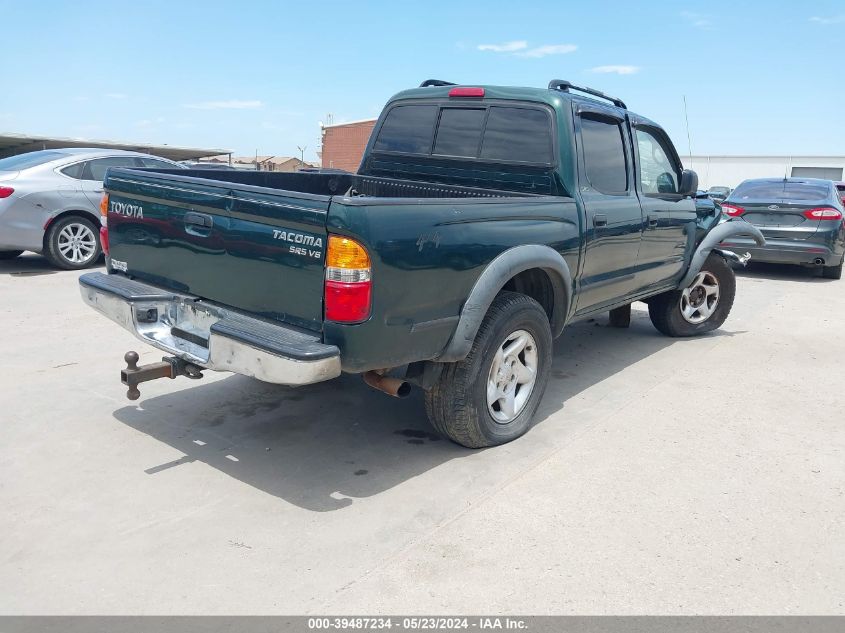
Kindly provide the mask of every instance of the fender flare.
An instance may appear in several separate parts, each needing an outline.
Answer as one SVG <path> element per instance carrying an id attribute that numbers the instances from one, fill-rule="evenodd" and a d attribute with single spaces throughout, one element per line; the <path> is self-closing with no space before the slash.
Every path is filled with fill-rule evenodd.
<path id="1" fill-rule="evenodd" d="M 736 235 L 750 235 L 758 246 L 764 246 L 766 242 L 764 236 L 758 228 L 743 220 L 738 221 L 729 221 L 718 225 L 705 236 L 691 257 L 690 264 L 686 274 L 678 284 L 678 288 L 682 289 L 687 287 L 699 272 L 709 254 L 723 241 L 727 238 Z"/>
<path id="2" fill-rule="evenodd" d="M 553 336 L 557 336 L 565 324 L 572 301 L 572 277 L 567 263 L 557 251 L 545 245 L 520 245 L 505 251 L 492 260 L 476 281 L 462 308 L 458 323 L 448 343 L 439 356 L 434 359 L 439 362 L 454 362 L 465 358 L 469 352 L 482 321 L 497 294 L 511 278 L 524 271 L 536 268 L 544 270 L 548 275 L 552 283 L 554 294 L 554 305 L 551 327 Z"/>

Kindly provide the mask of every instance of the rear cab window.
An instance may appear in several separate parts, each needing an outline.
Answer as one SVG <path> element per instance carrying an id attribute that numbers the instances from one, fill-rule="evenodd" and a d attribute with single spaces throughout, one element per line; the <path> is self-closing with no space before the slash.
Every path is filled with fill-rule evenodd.
<path id="1" fill-rule="evenodd" d="M 421 103 L 398 103 L 390 108 L 376 134 L 371 151 L 366 157 L 362 173 L 419 180 L 549 195 L 561 195 L 555 172 L 556 165 L 554 116 L 551 108 L 543 103 L 496 100 L 488 102 L 460 103 L 443 100 Z"/>
<path id="2" fill-rule="evenodd" d="M 467 107 L 444 105 L 397 105 L 389 111 L 372 148 L 378 152 L 395 152 L 441 156 L 452 156 L 502 162 L 545 164 L 554 164 L 552 137 L 553 133 L 550 113 L 543 107 L 492 105 L 480 107 Z"/>

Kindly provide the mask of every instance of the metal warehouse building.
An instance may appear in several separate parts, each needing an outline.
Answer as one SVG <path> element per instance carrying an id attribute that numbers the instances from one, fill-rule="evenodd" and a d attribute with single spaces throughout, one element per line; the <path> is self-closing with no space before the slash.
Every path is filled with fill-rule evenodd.
<path id="1" fill-rule="evenodd" d="M 842 181 L 845 168 L 845 156 L 759 156 L 745 155 L 729 156 L 725 155 L 693 156 L 681 157 L 685 167 L 696 171 L 699 177 L 699 185 L 703 190 L 713 186 L 727 186 L 733 188 L 745 179 L 771 177 L 811 177 Z"/>

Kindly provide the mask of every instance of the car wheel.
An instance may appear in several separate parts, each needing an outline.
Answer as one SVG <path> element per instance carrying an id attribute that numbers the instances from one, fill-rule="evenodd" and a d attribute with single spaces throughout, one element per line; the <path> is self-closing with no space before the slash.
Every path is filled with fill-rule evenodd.
<path id="1" fill-rule="evenodd" d="M 824 278 L 833 279 L 841 279 L 842 275 L 843 265 L 842 261 L 838 266 L 827 266 L 823 267 L 822 274 Z"/>
<path id="2" fill-rule="evenodd" d="M 69 216 L 60 219 L 51 224 L 47 237 L 45 255 L 55 265 L 63 269 L 72 270 L 82 269 L 93 265 L 97 260 L 101 251 L 98 235 L 98 229 L 92 221 L 78 216 Z"/>
<path id="3" fill-rule="evenodd" d="M 481 325 L 469 354 L 464 360 L 447 365 L 434 387 L 426 393 L 426 410 L 431 423 L 439 432 L 455 442 L 469 448 L 489 447 L 514 440 L 529 429 L 546 387 L 551 363 L 552 339 L 548 315 L 535 300 L 525 295 L 503 291 L 495 299 Z"/>
<path id="4" fill-rule="evenodd" d="M 13 259 L 17 257 L 24 252 L 20 250 L 9 250 L 7 251 L 0 251 L 0 260 L 9 260 Z"/>
<path id="5" fill-rule="evenodd" d="M 720 255 L 711 253 L 705 261 L 701 269 L 687 288 L 668 292 L 652 298 L 649 302 L 649 314 L 652 322 L 656 329 L 665 335 L 675 337 L 693 336 L 711 331 L 721 326 L 728 317 L 734 301 L 736 284 L 734 271 Z"/>

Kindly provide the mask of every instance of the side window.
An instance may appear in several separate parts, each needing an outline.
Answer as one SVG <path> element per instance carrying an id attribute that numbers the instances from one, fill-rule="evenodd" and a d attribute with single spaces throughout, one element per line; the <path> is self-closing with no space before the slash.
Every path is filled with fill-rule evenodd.
<path id="1" fill-rule="evenodd" d="M 677 167 L 670 158 L 664 143 L 656 136 L 645 129 L 635 128 L 635 134 L 639 158 L 638 165 L 638 177 L 642 192 L 646 194 L 674 194 L 678 192 L 680 174 Z"/>
<path id="2" fill-rule="evenodd" d="M 82 179 L 86 180 L 103 181 L 106 170 L 110 167 L 136 167 L 134 156 L 126 156 L 124 157 L 110 157 L 98 159 L 94 159 L 86 162 L 82 174 Z"/>
<path id="3" fill-rule="evenodd" d="M 628 179 L 623 131 L 619 122 L 614 119 L 597 115 L 583 114 L 581 118 L 581 132 L 585 165 L 586 178 L 592 187 L 601 193 L 612 194 L 625 193 L 628 189 Z"/>
<path id="4" fill-rule="evenodd" d="M 474 158 L 477 156 L 485 113 L 485 109 L 444 108 L 441 112 L 433 154 L 438 155 L 468 157 Z"/>
<path id="5" fill-rule="evenodd" d="M 485 130 L 481 154 L 481 159 L 521 162 L 552 164 L 552 129 L 549 114 L 544 110 L 529 108 L 503 107 L 492 106 L 490 110 Z"/>
<path id="6" fill-rule="evenodd" d="M 177 167 L 170 163 L 162 160 L 149 158 L 145 157 L 140 157 L 137 159 L 140 163 L 140 166 L 148 168 L 169 169 L 173 169 Z"/>
<path id="7" fill-rule="evenodd" d="M 81 179 L 83 171 L 85 164 L 84 162 L 80 162 L 73 165 L 71 165 L 60 170 L 63 174 L 69 177 L 76 179 Z"/>
<path id="8" fill-rule="evenodd" d="M 380 151 L 403 152 L 422 154 L 428 154 L 430 150 L 438 108 L 434 105 L 410 105 L 395 107 L 389 111 L 376 139 L 373 150 Z"/>

